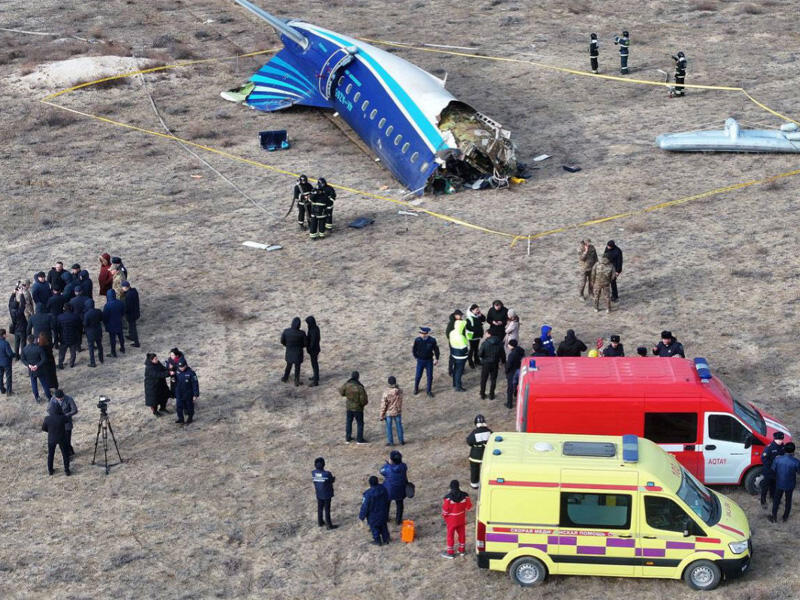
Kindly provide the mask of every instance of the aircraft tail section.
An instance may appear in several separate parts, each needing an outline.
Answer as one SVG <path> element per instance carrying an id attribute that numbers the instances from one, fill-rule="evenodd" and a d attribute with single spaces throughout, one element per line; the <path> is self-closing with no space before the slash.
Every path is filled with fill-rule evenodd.
<path id="1" fill-rule="evenodd" d="M 283 49 L 264 65 L 249 80 L 255 86 L 244 101 L 250 106 L 259 110 L 270 112 L 284 109 L 294 105 L 299 105 L 326 108 L 331 108 L 331 102 L 322 96 L 318 89 L 317 82 L 311 80 L 308 76 L 309 69 L 297 64 L 298 57 L 287 49 Z"/>

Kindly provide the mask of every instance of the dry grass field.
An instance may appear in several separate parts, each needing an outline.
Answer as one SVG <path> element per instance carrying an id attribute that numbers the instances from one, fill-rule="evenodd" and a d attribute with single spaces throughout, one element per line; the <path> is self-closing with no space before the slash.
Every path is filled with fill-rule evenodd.
<path id="1" fill-rule="evenodd" d="M 143 301 L 142 346 L 90 370 L 83 352 L 75 368 L 59 372 L 63 388 L 80 404 L 73 441 L 77 451 L 73 477 L 46 476 L 43 406 L 34 404 L 21 366 L 15 367 L 16 395 L 0 401 L 0 597 L 5 598 L 488 598 L 695 598 L 681 582 L 567 577 L 524 591 L 499 573 L 479 570 L 472 559 L 449 562 L 437 557 L 445 538 L 438 507 L 451 478 L 468 479 L 466 436 L 478 411 L 496 431 L 514 427 L 503 404 L 478 399 L 476 372 L 466 373 L 467 394 L 453 394 L 442 366 L 436 372 L 434 400 L 408 395 L 404 409 L 405 458 L 419 495 L 406 503 L 406 515 L 417 522 L 418 541 L 375 549 L 356 519 L 361 491 L 387 455 L 377 407 L 386 377 L 392 373 L 409 393 L 413 376 L 412 342 L 417 326 L 428 323 L 443 346 L 446 317 L 453 309 L 500 298 L 521 315 L 522 344 L 528 349 L 541 323 L 553 324 L 557 340 L 571 327 L 587 342 L 619 332 L 630 353 L 671 328 L 691 356 L 705 356 L 738 397 L 753 401 L 800 430 L 800 367 L 797 359 L 799 176 L 535 240 L 527 257 L 524 246 L 425 216 L 402 217 L 394 204 L 341 191 L 337 205 L 337 232 L 328 240 L 312 243 L 285 214 L 292 177 L 201 151 L 201 156 L 254 199 L 257 207 L 174 142 L 71 114 L 37 102 L 59 88 L 34 78 L 52 61 L 105 56 L 149 58 L 155 64 L 232 55 L 278 46 L 276 34 L 228 0 L 90 0 L 82 3 L 4 1 L 0 7 L 1 27 L 56 36 L 0 31 L 0 224 L 2 290 L 59 260 L 82 263 L 96 279 L 98 254 L 122 255 Z M 552 155 L 526 184 L 505 191 L 468 192 L 424 200 L 421 206 L 502 231 L 535 233 L 797 169 L 798 155 L 666 154 L 653 146 L 657 133 L 718 126 L 730 115 L 747 125 L 780 126 L 780 121 L 733 92 L 689 91 L 685 99 L 669 99 L 663 89 L 572 76 L 527 65 L 405 50 L 397 53 L 438 75 L 448 74 L 448 90 L 512 129 L 523 162 L 543 152 Z M 263 8 L 364 38 L 478 47 L 482 53 L 587 70 L 588 32 L 600 33 L 602 72 L 615 74 L 618 58 L 611 37 L 626 28 L 632 33 L 631 77 L 655 80 L 680 48 L 689 56 L 689 82 L 741 86 L 779 112 L 799 118 L 800 50 L 795 3 L 788 0 L 601 3 L 576 0 L 454 2 L 353 0 L 262 2 Z M 199 64 L 75 91 L 56 103 L 161 132 L 148 92 L 174 135 L 291 172 L 325 177 L 332 183 L 399 198 L 401 187 L 315 110 L 299 109 L 268 115 L 223 102 L 217 93 L 247 79 L 264 57 Z M 769 526 L 756 500 L 738 489 L 726 489 L 748 514 L 755 530 L 752 572 L 704 597 L 733 600 L 800 598 L 795 556 L 800 512 L 784 525 Z M 201 379 L 196 423 L 178 430 L 172 418 L 154 419 L 143 403 L 143 355 L 178 345 Z M 586 235 L 599 245 L 614 238 L 626 253 L 617 310 L 598 314 L 576 298 L 576 247 Z M 283 350 L 277 339 L 292 317 L 314 314 L 322 329 L 321 386 L 295 388 L 281 383 Z M 371 398 L 366 414 L 368 446 L 344 445 L 344 402 L 335 389 L 357 368 Z M 110 417 L 125 461 L 108 476 L 90 463 L 101 393 L 111 396 Z M 333 533 L 316 527 L 310 469 L 321 454 L 337 477 Z M 258 130 L 286 128 L 292 136 L 292 150 L 268 154 L 258 147 Z M 266 253 L 241 246 L 246 239 L 282 244 L 282 251 Z M 366 230 L 347 229 L 344 224 L 363 214 L 376 220 Z M 565 162 L 584 168 L 574 175 L 560 169 Z"/>

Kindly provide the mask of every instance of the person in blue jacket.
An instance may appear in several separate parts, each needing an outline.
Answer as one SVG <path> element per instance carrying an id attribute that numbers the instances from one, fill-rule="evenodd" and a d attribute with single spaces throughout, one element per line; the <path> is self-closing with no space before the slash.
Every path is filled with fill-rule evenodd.
<path id="1" fill-rule="evenodd" d="M 390 542 L 390 538 L 387 523 L 389 516 L 389 498 L 385 487 L 379 484 L 378 478 L 374 475 L 369 477 L 369 481 L 370 488 L 363 493 L 359 519 L 362 521 L 366 520 L 370 528 L 373 538 L 372 544 L 380 546 Z"/>
<path id="2" fill-rule="evenodd" d="M 393 499 L 396 504 L 396 524 L 401 525 L 404 507 L 404 499 L 406 498 L 407 470 L 407 465 L 402 462 L 402 455 L 398 450 L 394 450 L 390 453 L 389 460 L 380 468 L 380 473 L 384 478 L 383 484 L 387 491 L 390 505 Z"/>
<path id="3" fill-rule="evenodd" d="M 416 369 L 413 395 L 419 394 L 419 384 L 424 371 L 427 377 L 426 390 L 428 397 L 433 397 L 432 387 L 433 375 L 433 367 L 438 364 L 440 353 L 437 341 L 433 336 L 430 336 L 431 327 L 419 327 L 419 335 L 414 341 L 412 348 L 412 353 L 416 361 Z"/>
<path id="4" fill-rule="evenodd" d="M 83 295 L 87 298 L 92 298 L 93 294 L 93 286 L 88 270 L 81 270 L 79 274 L 79 286 L 82 291 Z"/>
<path id="5" fill-rule="evenodd" d="M 181 358 L 178 363 L 178 370 L 176 377 L 175 393 L 177 418 L 176 423 L 184 424 L 184 410 L 187 415 L 186 424 L 192 423 L 194 412 L 194 403 L 199 396 L 199 385 L 197 377 L 195 373 L 188 365 L 185 358 Z"/>
<path id="6" fill-rule="evenodd" d="M 128 324 L 128 334 L 127 338 L 133 342 L 132 347 L 140 347 L 138 333 L 136 323 L 140 316 L 140 307 L 138 291 L 127 281 L 120 283 L 124 293 L 125 316 Z"/>
<path id="7" fill-rule="evenodd" d="M 800 472 L 800 460 L 794 457 L 795 445 L 792 441 L 784 445 L 784 454 L 778 456 L 773 460 L 771 468 L 775 473 L 776 484 L 776 492 L 773 500 L 772 511 L 769 521 L 775 523 L 777 519 L 777 513 L 781 498 L 781 496 L 785 496 L 785 505 L 782 520 L 784 523 L 788 519 L 791 509 L 793 492 L 796 485 L 796 477 L 798 472 Z"/>
<path id="8" fill-rule="evenodd" d="M 550 356 L 556 356 L 556 350 L 554 342 L 550 334 L 552 330 L 551 326 L 544 324 L 541 328 L 541 344 L 544 351 Z"/>
<path id="9" fill-rule="evenodd" d="M 335 476 L 329 471 L 325 470 L 325 460 L 321 457 L 315 458 L 314 469 L 312 472 L 312 479 L 315 489 L 317 501 L 317 522 L 320 527 L 327 525 L 327 529 L 332 530 L 339 526 L 333 524 L 330 515 L 331 501 L 334 495 L 334 490 L 333 485 L 335 481 Z"/>
<path id="10" fill-rule="evenodd" d="M 35 305 L 41 304 L 46 307 L 51 295 L 51 288 L 49 283 L 47 283 L 45 273 L 40 271 L 34 275 L 34 282 L 31 289 L 31 294 L 34 301 Z"/>
<path id="11" fill-rule="evenodd" d="M 116 358 L 116 344 L 118 339 L 121 353 L 125 353 L 123 334 L 123 327 L 122 320 L 124 312 L 124 305 L 122 301 L 116 299 L 116 294 L 114 290 L 108 290 L 106 294 L 107 300 L 106 304 L 103 310 L 103 321 L 105 328 L 109 335 L 110 342 L 111 356 Z"/>

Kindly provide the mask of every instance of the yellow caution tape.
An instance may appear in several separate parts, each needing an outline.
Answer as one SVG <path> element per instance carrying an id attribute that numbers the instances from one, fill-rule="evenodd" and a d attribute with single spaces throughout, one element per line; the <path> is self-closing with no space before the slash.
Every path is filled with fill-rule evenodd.
<path id="1" fill-rule="evenodd" d="M 499 236 L 511 238 L 511 248 L 520 240 L 533 240 L 579 228 L 591 226 L 640 214 L 644 214 L 696 200 L 800 174 L 800 168 L 762 179 L 739 183 L 689 196 L 663 202 L 638 210 L 621 213 L 531 234 L 517 234 L 495 230 L 471 223 L 448 215 L 417 207 L 408 202 L 341 185 L 329 184 L 336 189 L 353 193 L 365 197 L 391 202 L 408 208 L 464 227 Z M 279 49 L 267 49 L 236 56 L 195 60 L 138 70 L 79 84 L 44 97 L 39 101 L 44 104 L 105 123 L 178 142 L 240 162 L 297 178 L 298 174 L 172 135 L 140 127 L 53 103 L 52 99 L 80 89 L 108 81 L 175 68 L 190 66 L 204 63 L 248 57 L 275 52 Z M 534 61 L 504 57 L 499 57 L 423 47 L 386 41 L 363 39 L 367 42 L 436 53 L 479 59 L 527 64 L 566 73 L 636 84 L 669 87 L 669 83 L 598 74 L 551 65 Z M 757 100 L 741 87 L 715 86 L 695 84 L 683 84 L 685 88 L 704 89 L 741 92 L 751 101 L 764 110 L 782 119 L 796 123 L 800 123 L 773 110 Z"/>

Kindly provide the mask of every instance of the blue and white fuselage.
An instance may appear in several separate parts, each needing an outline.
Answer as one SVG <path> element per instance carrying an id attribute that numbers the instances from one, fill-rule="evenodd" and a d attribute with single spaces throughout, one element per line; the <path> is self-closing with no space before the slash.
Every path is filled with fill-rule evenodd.
<path id="1" fill-rule="evenodd" d="M 279 23 L 284 48 L 249 79 L 255 86 L 246 99 L 247 104 L 258 110 L 277 111 L 297 104 L 334 109 L 368 145 L 386 167 L 409 189 L 421 194 L 435 171 L 450 157 L 468 162 L 474 167 L 484 164 L 488 176 L 500 174 L 511 164 L 497 164 L 496 156 L 513 161 L 513 148 L 508 135 L 499 125 L 460 102 L 444 88 L 444 82 L 409 62 L 354 38 L 297 20 Z M 477 128 L 485 130 L 482 139 L 459 141 L 453 131 L 440 129 L 441 117 L 449 106 L 455 112 L 468 113 Z"/>

